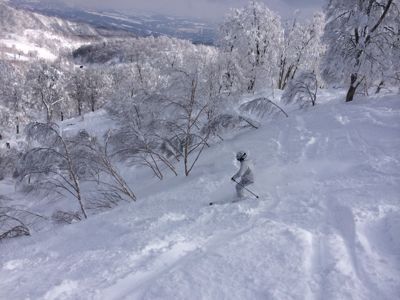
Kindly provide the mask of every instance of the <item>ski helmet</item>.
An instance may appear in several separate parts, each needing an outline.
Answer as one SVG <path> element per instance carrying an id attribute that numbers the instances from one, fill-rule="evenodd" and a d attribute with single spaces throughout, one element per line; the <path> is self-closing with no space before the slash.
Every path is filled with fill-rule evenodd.
<path id="1" fill-rule="evenodd" d="M 236 158 L 238 161 L 242 161 L 246 159 L 247 155 L 244 151 L 239 151 L 238 153 L 237 151 Z"/>

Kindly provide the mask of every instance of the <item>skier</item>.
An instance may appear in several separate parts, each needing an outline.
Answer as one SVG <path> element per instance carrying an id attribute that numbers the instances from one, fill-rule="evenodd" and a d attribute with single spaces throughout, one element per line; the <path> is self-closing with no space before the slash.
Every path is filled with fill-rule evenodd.
<path id="1" fill-rule="evenodd" d="M 236 155 L 236 159 L 240 162 L 240 168 L 238 172 L 231 178 L 231 180 L 237 183 L 236 186 L 236 191 L 238 199 L 242 199 L 244 196 L 243 190 L 249 185 L 254 183 L 254 176 L 252 171 L 250 167 L 250 162 L 247 157 L 246 153 L 242 151 L 238 151 Z M 237 181 L 238 178 L 241 178 L 240 182 Z"/>

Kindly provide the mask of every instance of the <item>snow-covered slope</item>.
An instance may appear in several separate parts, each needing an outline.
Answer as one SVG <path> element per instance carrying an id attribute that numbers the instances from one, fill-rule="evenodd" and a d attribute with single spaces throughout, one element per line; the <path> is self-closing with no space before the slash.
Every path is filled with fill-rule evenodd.
<path id="1" fill-rule="evenodd" d="M 15 9 L 5 2 L 0 2 L 0 58 L 21 61 L 29 60 L 35 57 L 50 60 L 54 60 L 58 55 L 64 51 L 75 49 L 85 43 L 100 40 L 105 32 L 99 30 L 86 24 L 73 22 L 54 17 L 47 16 L 21 9 Z M 114 32 L 116 36 L 118 32 Z"/>
<path id="2" fill-rule="evenodd" d="M 114 210 L 73 225 L 41 231 L 31 237 L 0 243 L 0 299 L 341 299 L 397 299 L 400 294 L 400 100 L 396 94 L 377 99 L 365 98 L 346 104 L 335 98 L 307 111 L 293 111 L 288 119 L 265 122 L 262 129 L 244 132 L 206 150 L 191 177 L 171 177 L 161 182 L 146 178 L 146 172 L 132 169 L 123 170 L 139 197 L 138 203 L 121 206 Z M 255 167 L 256 183 L 252 188 L 262 196 L 260 200 L 250 199 L 236 203 L 224 203 L 232 200 L 234 187 L 229 179 L 235 171 L 234 152 L 243 149 L 248 151 Z M 222 205 L 208 206 L 210 201 L 222 202 Z M 100 124 L 89 118 L 85 124 Z M 7 191 L 4 182 L 0 189 Z"/>

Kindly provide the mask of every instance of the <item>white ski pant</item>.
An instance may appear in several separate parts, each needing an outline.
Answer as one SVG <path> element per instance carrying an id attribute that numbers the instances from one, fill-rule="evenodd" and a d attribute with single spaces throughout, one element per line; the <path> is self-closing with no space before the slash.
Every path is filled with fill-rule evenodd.
<path id="1" fill-rule="evenodd" d="M 244 191 L 245 187 L 246 187 L 254 183 L 255 182 L 246 179 L 242 179 L 237 185 L 236 183 L 236 189 L 237 197 L 239 198 L 243 198 L 244 196 Z"/>

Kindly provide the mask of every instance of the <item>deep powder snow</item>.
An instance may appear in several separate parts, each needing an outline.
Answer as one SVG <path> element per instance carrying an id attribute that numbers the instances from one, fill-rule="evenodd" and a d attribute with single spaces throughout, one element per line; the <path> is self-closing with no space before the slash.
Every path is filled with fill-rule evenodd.
<path id="1" fill-rule="evenodd" d="M 288 119 L 266 121 L 259 130 L 242 131 L 236 136 L 208 148 L 190 178 L 170 176 L 161 182 L 149 177 L 147 172 L 129 168 L 122 170 L 139 197 L 138 203 L 124 205 L 76 224 L 39 231 L 31 237 L 0 243 L 0 299 L 255 299 L 397 299 L 400 292 L 400 96 L 387 96 L 375 99 L 365 98 L 347 104 L 331 96 L 331 100 L 306 111 L 293 111 Z M 250 187 L 262 196 L 260 200 L 249 198 L 239 203 L 229 203 L 234 194 L 234 187 L 229 178 L 235 173 L 234 154 L 237 150 L 247 150 L 255 167 L 256 184 Z M 84 124 L 95 132 L 97 123 L 95 115 Z M 13 197 L 15 192 L 3 182 L 0 189 Z M 221 203 L 211 207 L 207 205 L 210 201 Z"/>

